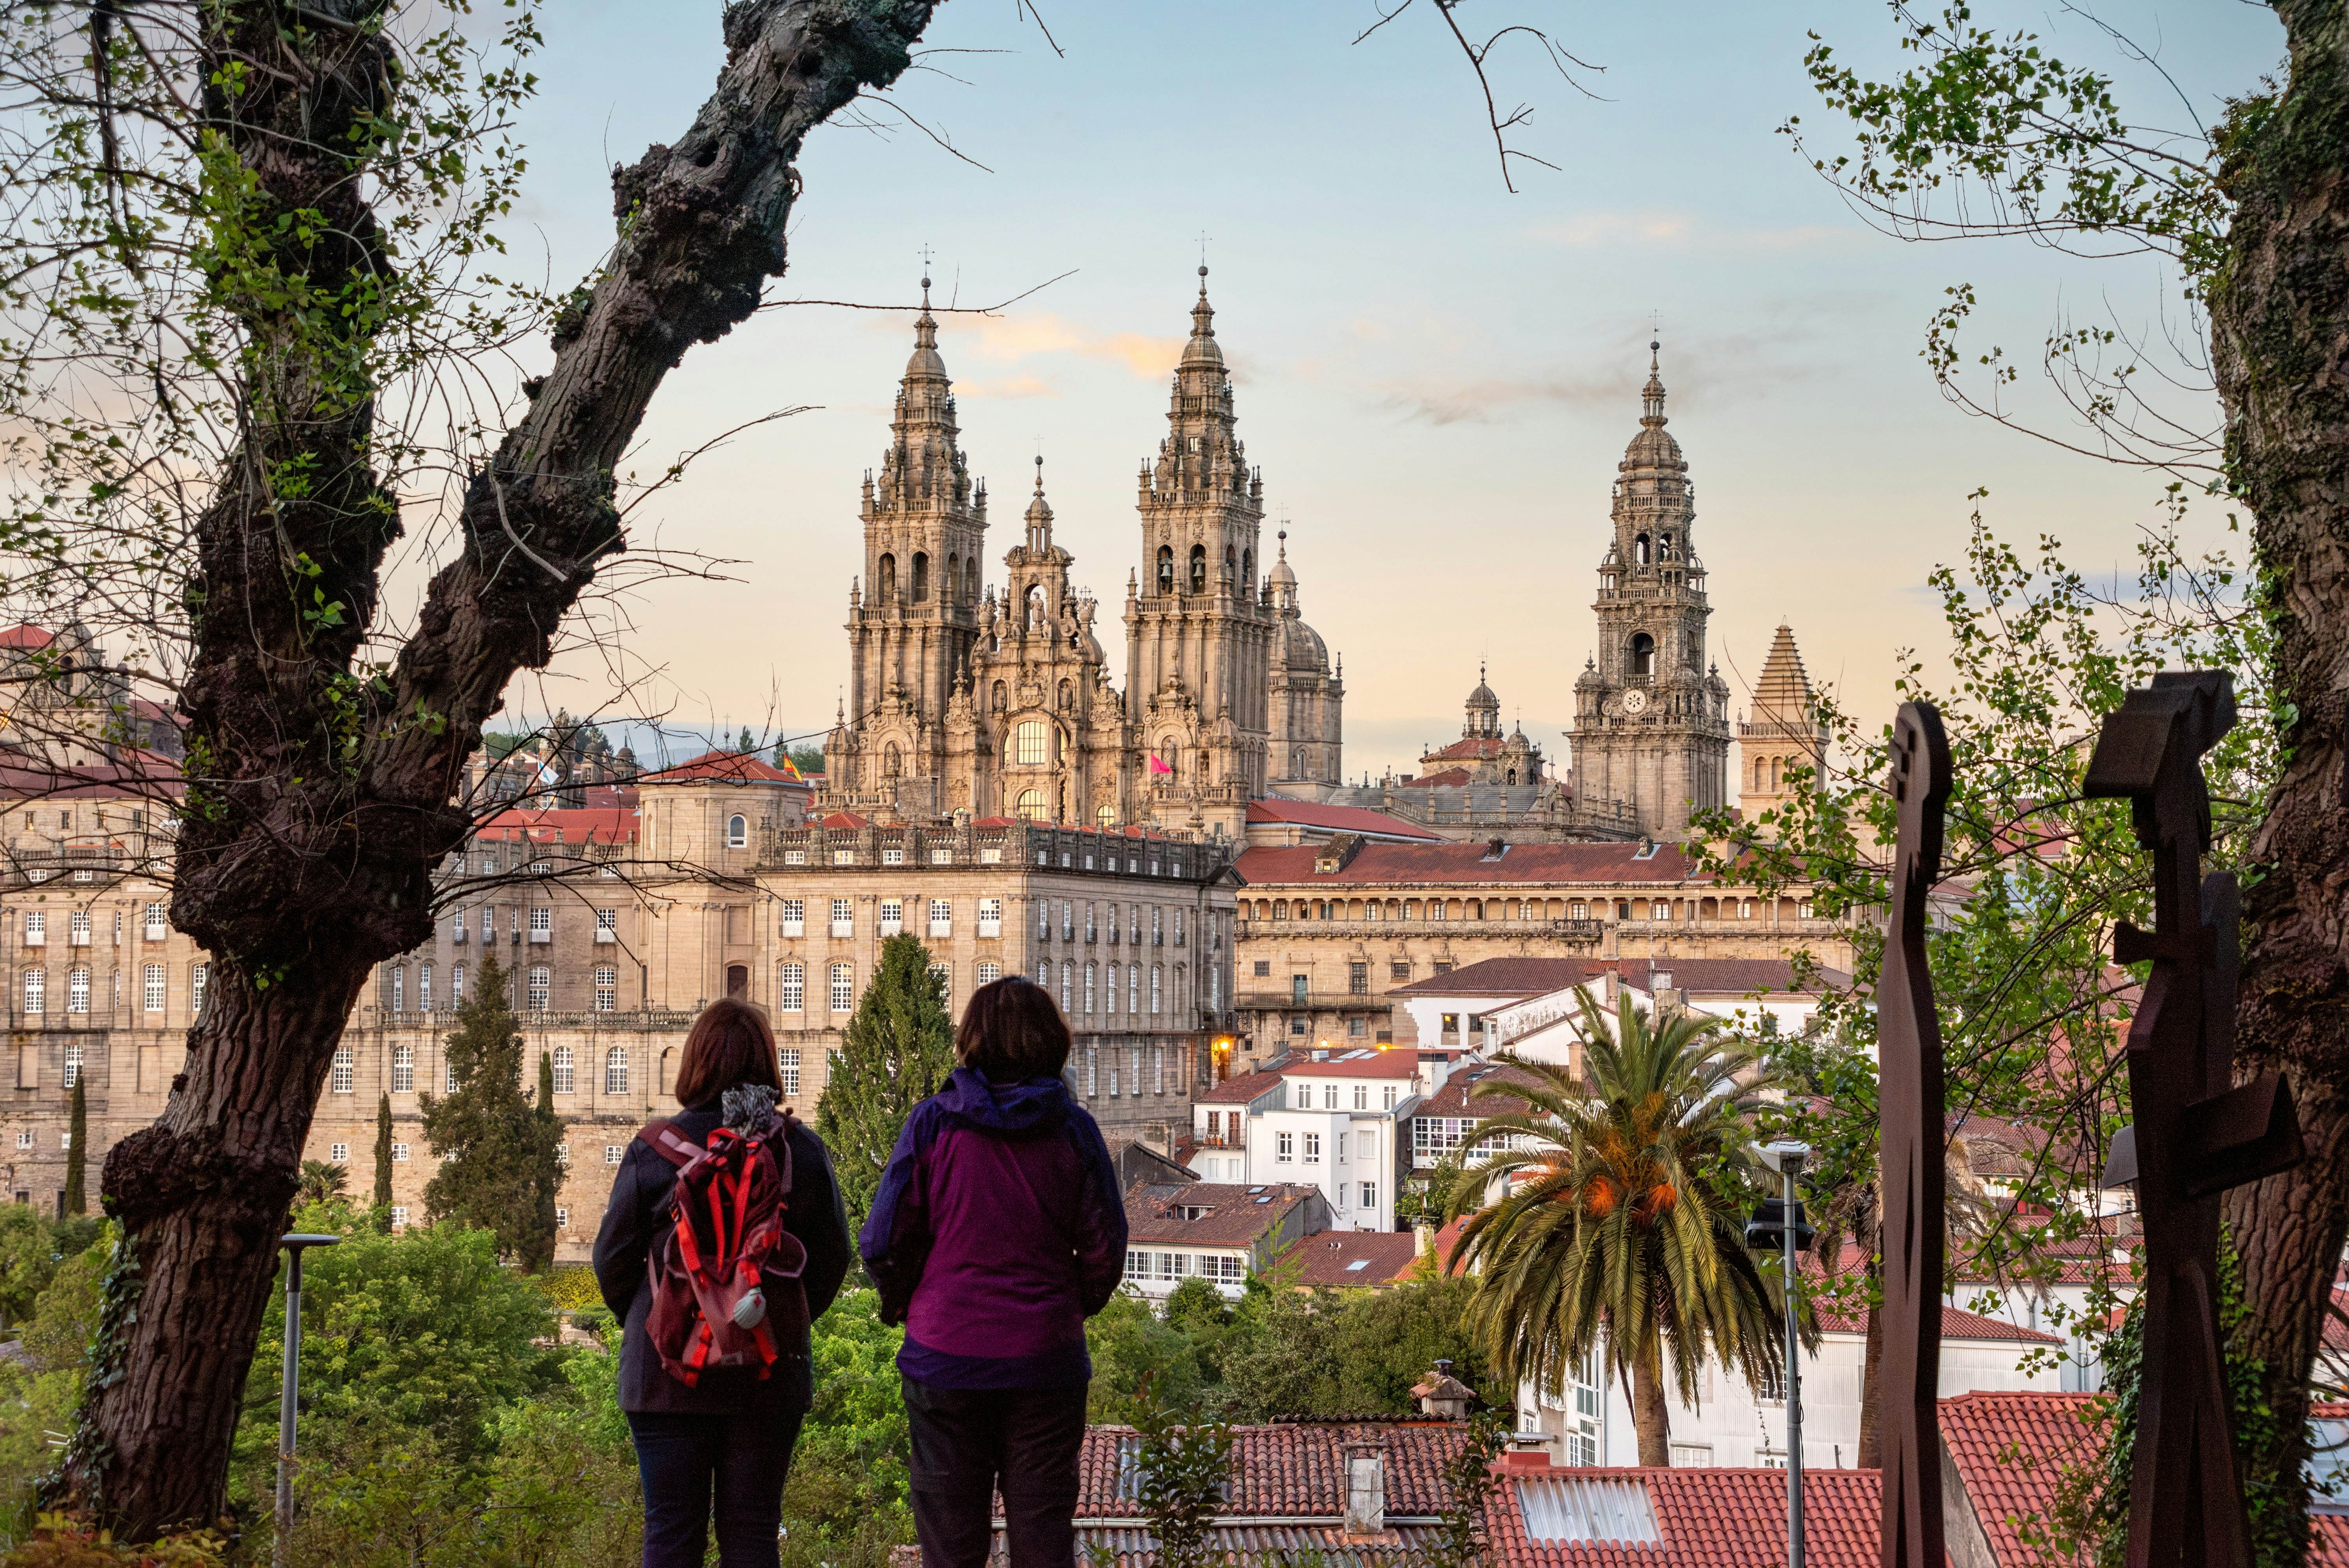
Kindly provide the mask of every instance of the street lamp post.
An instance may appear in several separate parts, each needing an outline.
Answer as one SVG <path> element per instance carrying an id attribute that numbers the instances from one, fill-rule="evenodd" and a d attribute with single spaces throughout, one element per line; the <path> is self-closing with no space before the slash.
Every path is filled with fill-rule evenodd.
<path id="1" fill-rule="evenodd" d="M 289 1256 L 286 1275 L 279 1454 L 276 1471 L 276 1511 L 273 1568 L 287 1568 L 291 1531 L 301 1324 L 300 1315 L 303 1257 L 307 1247 L 336 1245 L 341 1238 L 332 1234 L 288 1233 L 280 1239 Z"/>
<path id="2" fill-rule="evenodd" d="M 1785 1387 L 1787 1424 L 1788 1524 L 1788 1568 L 1805 1568 L 1804 1503 L 1802 1483 L 1800 1349 L 1798 1335 L 1797 1251 L 1803 1241 L 1796 1183 L 1810 1150 L 1800 1142 L 1780 1141 L 1767 1146 L 1784 1182 L 1782 1244 L 1785 1346 Z"/>

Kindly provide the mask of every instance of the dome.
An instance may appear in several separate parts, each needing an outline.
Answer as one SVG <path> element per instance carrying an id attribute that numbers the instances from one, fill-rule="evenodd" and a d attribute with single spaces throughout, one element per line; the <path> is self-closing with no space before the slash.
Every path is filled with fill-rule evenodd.
<path id="1" fill-rule="evenodd" d="M 1497 712 L 1500 705 L 1498 697 L 1485 681 L 1480 668 L 1480 681 L 1468 696 L 1465 706 L 1472 711 Z"/>
<path id="2" fill-rule="evenodd" d="M 1285 545 L 1281 550 L 1272 569 L 1268 573 L 1267 581 L 1273 586 L 1293 587 L 1298 585 L 1299 580 L 1294 571 L 1286 561 Z"/>
<path id="3" fill-rule="evenodd" d="M 1300 619 L 1290 617 L 1282 619 L 1277 628 L 1273 652 L 1278 662 L 1291 671 L 1327 674 L 1329 668 L 1329 656 L 1324 639 L 1311 628 Z"/>
<path id="4" fill-rule="evenodd" d="M 928 295 L 929 279 L 925 277 L 922 284 L 924 294 L 922 312 L 916 322 L 916 345 L 907 362 L 905 375 L 907 379 L 932 377 L 946 379 L 947 370 L 936 346 L 936 322 L 930 313 Z"/>
<path id="5" fill-rule="evenodd" d="M 1221 369 L 1225 363 L 1212 327 L 1213 312 L 1206 296 L 1206 268 L 1204 265 L 1198 269 L 1201 281 L 1199 297 L 1192 311 L 1193 329 L 1180 362 L 1180 368 L 1210 367 Z"/>

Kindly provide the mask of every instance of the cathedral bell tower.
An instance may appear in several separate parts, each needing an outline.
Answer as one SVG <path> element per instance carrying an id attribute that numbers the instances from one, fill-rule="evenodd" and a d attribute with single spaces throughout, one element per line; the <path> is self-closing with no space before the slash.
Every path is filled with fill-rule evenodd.
<path id="1" fill-rule="evenodd" d="M 920 818 L 947 808 L 938 785 L 945 765 L 945 713 L 977 639 L 987 501 L 984 482 L 974 484 L 957 443 L 955 400 L 937 342 L 926 276 L 914 348 L 895 401 L 888 445 L 878 475 L 866 472 L 861 513 L 866 550 L 863 585 L 852 587 L 850 611 L 851 670 L 845 710 L 827 745 L 825 805 Z"/>
<path id="2" fill-rule="evenodd" d="M 1643 831 L 1662 839 L 1682 836 L 1692 814 L 1725 804 L 1728 747 L 1727 686 L 1705 658 L 1705 572 L 1692 545 L 1693 492 L 1680 446 L 1668 432 L 1656 344 L 1651 342 L 1651 375 L 1642 393 L 1641 428 L 1628 447 L 1612 495 L 1612 537 L 1599 570 L 1597 653 L 1577 685 L 1577 714 L 1571 735 L 1575 789 L 1579 802 L 1593 807 L 1617 802 L 1632 808 Z"/>
<path id="3" fill-rule="evenodd" d="M 1244 830 L 1247 801 L 1263 794 L 1268 774 L 1269 659 L 1278 613 L 1257 577 L 1263 490 L 1260 475 L 1247 467 L 1236 430 L 1232 388 L 1215 333 L 1203 265 L 1191 335 L 1174 376 L 1167 436 L 1138 480 L 1143 564 L 1123 612 L 1129 636 L 1128 703 L 1143 752 L 1136 815 L 1169 827 L 1219 827 L 1235 837 Z"/>

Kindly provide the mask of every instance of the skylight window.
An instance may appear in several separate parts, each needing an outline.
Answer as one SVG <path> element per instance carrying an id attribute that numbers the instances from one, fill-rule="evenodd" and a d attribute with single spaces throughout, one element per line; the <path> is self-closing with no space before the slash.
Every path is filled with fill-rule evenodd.
<path id="1" fill-rule="evenodd" d="M 1518 1482 L 1518 1504 L 1528 1539 L 1537 1542 L 1606 1542 L 1661 1546 L 1661 1537 L 1644 1481 L 1634 1479 L 1527 1479 Z"/>

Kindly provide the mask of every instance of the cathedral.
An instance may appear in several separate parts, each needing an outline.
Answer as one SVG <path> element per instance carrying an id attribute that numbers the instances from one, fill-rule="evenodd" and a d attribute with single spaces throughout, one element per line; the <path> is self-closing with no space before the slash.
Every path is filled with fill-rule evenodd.
<path id="1" fill-rule="evenodd" d="M 1343 680 L 1320 637 L 1301 618 L 1298 576 L 1287 559 L 1285 531 L 1270 567 L 1262 561 L 1263 477 L 1247 462 L 1202 265 L 1190 335 L 1173 377 L 1167 433 L 1137 477 L 1138 565 L 1130 571 L 1123 610 L 1128 657 L 1121 692 L 1096 628 L 1099 605 L 1071 587 L 1072 554 L 1057 543 L 1040 458 L 1019 542 L 1003 556 L 1004 582 L 982 585 L 988 493 L 958 447 L 955 401 L 926 292 L 880 471 L 864 480 L 864 573 L 849 593 L 850 680 L 826 752 L 823 807 L 894 822 L 966 814 L 1103 826 L 1139 824 L 1238 836 L 1250 802 L 1279 786 L 1336 784 L 1341 777 Z"/>

